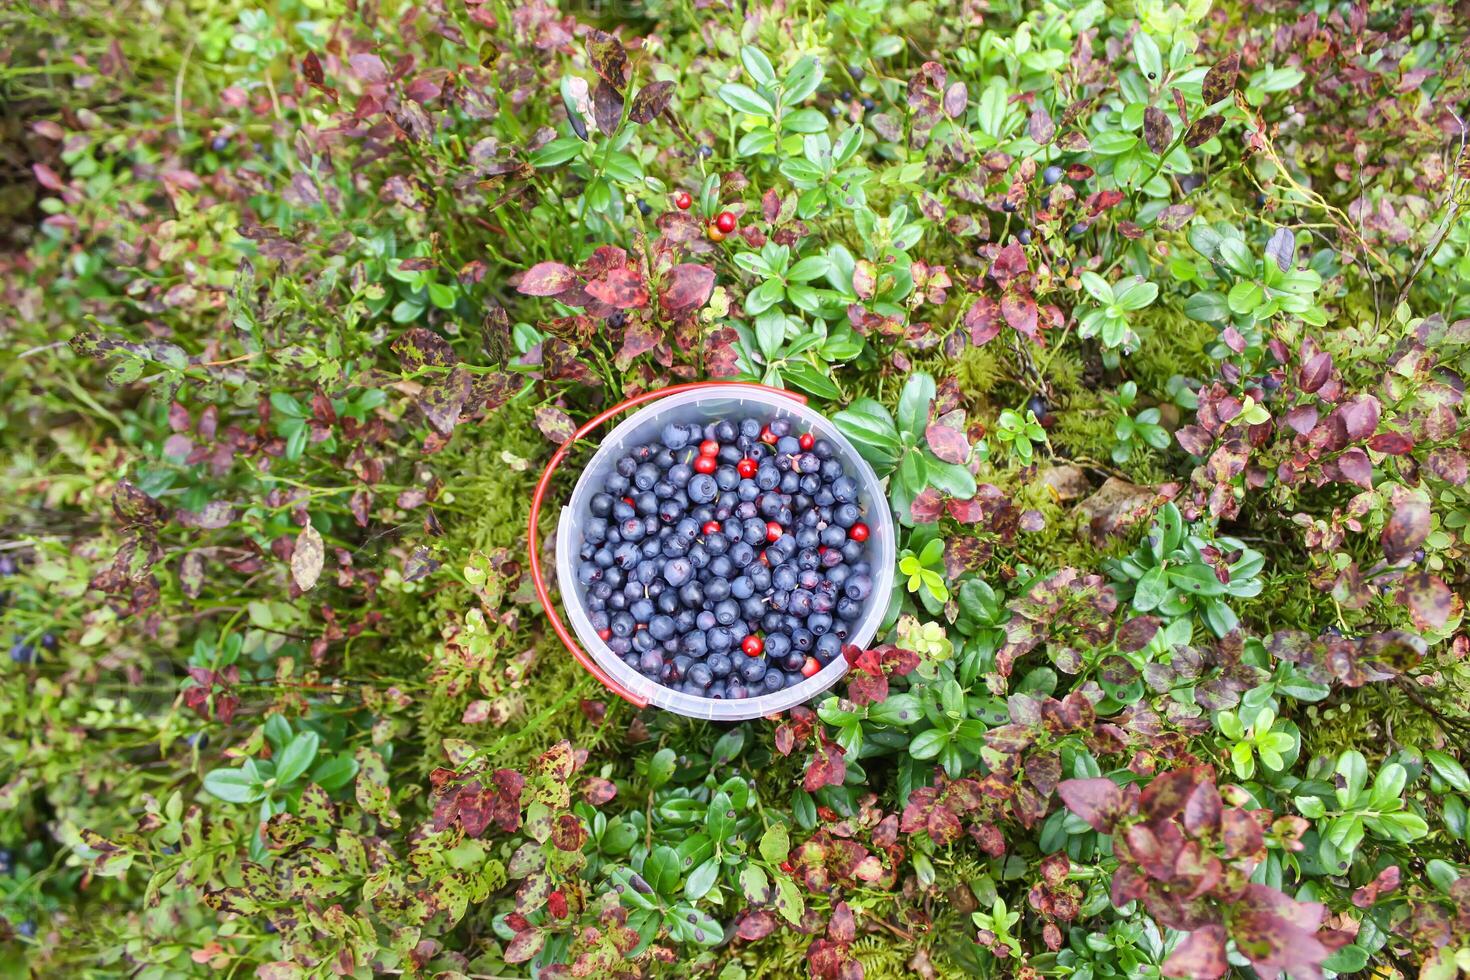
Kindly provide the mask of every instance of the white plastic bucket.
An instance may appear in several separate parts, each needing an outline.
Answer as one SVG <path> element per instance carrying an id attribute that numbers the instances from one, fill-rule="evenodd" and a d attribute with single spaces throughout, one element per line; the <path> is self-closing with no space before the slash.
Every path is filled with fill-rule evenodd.
<path id="1" fill-rule="evenodd" d="M 780 418 L 791 420 L 794 431 L 808 431 L 833 443 L 846 473 L 860 484 L 859 504 L 870 532 L 867 543 L 874 587 L 866 609 L 845 642 L 863 649 L 875 638 L 887 607 L 893 583 L 896 549 L 895 528 L 883 488 L 872 468 L 829 420 L 795 399 L 752 386 L 710 384 L 664 397 L 634 412 L 607 435 L 579 477 L 568 504 L 561 509 L 556 542 L 557 577 L 563 604 L 577 639 L 606 673 L 631 693 L 653 705 L 685 716 L 717 721 L 735 721 L 779 713 L 811 699 L 831 688 L 848 670 L 846 658 L 841 656 L 802 683 L 773 693 L 742 699 L 710 699 L 672 690 L 634 670 L 607 646 L 592 626 L 576 574 L 578 552 L 583 541 L 579 530 L 590 516 L 590 499 L 601 489 L 610 470 L 632 447 L 657 441 L 665 424 L 715 421 L 753 417 L 765 423 Z"/>

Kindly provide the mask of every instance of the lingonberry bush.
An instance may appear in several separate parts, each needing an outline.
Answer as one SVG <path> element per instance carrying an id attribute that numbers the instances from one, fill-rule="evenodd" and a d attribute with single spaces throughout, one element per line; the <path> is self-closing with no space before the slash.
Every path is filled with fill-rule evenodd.
<path id="1" fill-rule="evenodd" d="M 1470 638 L 1463 629 L 1470 574 L 1470 149 L 1470 10 L 1461 2 L 898 2 L 580 5 L 494 0 L 406 3 L 33 0 L 0 9 L 0 457 L 0 726 L 0 964 L 7 975 L 75 976 L 774 977 L 1452 977 L 1470 969 Z M 680 381 L 752 380 L 802 393 L 883 478 L 901 538 L 883 625 L 835 690 L 782 716 L 725 727 L 632 708 L 582 674 L 550 630 L 527 573 L 526 522 L 539 471 L 585 420 L 629 396 Z"/>

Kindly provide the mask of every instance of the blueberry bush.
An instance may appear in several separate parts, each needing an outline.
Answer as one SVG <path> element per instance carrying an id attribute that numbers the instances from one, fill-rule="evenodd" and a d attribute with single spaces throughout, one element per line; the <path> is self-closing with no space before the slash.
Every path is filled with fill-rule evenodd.
<path id="1" fill-rule="evenodd" d="M 1463 1 L 849 0 L 827 3 L 247 0 L 23 0 L 0 8 L 0 575 L 0 949 L 4 975 L 171 977 L 956 977 L 1451 977 L 1470 970 L 1470 406 L 1470 10 Z M 711 378 L 758 381 L 805 395 L 883 477 L 901 539 L 885 623 L 829 694 L 777 717 L 722 726 L 632 707 L 585 674 L 554 636 L 528 576 L 527 519 L 540 470 L 581 423 L 632 394 Z M 547 498 L 550 515 L 592 446 L 579 441 Z"/>

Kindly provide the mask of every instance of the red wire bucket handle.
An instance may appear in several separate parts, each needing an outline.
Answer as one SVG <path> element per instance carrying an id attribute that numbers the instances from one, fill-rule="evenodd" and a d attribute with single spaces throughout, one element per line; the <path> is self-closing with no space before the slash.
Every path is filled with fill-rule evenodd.
<path id="1" fill-rule="evenodd" d="M 639 708 L 647 707 L 646 700 L 627 690 L 598 665 L 594 659 L 580 646 L 571 630 L 565 624 L 551 599 L 541 566 L 539 524 L 543 499 L 548 490 L 553 474 L 576 442 L 582 439 L 613 417 L 627 410 L 676 393 L 712 387 L 740 387 L 758 389 L 786 397 L 803 404 L 808 400 L 801 394 L 752 382 L 726 382 L 722 381 L 679 384 L 635 395 L 600 413 L 585 423 L 555 451 L 543 472 L 534 492 L 529 516 L 528 539 L 531 574 L 536 594 L 556 634 L 580 665 L 590 673 L 609 690 Z"/>

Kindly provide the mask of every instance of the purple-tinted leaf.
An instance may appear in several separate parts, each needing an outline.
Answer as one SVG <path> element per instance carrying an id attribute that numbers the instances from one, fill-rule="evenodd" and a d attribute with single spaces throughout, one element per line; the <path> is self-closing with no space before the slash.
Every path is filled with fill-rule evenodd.
<path id="1" fill-rule="evenodd" d="M 1431 512 L 1428 504 L 1416 497 L 1405 495 L 1397 504 L 1382 532 L 1380 541 L 1387 559 L 1394 563 L 1408 559 L 1423 544 L 1431 528 Z"/>
<path id="2" fill-rule="evenodd" d="M 828 740 L 823 733 L 818 732 L 818 744 L 806 770 L 802 787 L 810 794 L 826 786 L 841 786 L 846 777 L 846 768 L 843 749 L 836 743 Z"/>
<path id="3" fill-rule="evenodd" d="M 1234 90 L 1239 72 L 1240 53 L 1235 51 L 1208 71 L 1202 84 L 1202 102 L 1208 107 L 1225 98 Z"/>
<path id="4" fill-rule="evenodd" d="M 1174 137 L 1174 130 L 1173 125 L 1164 111 L 1154 106 L 1150 106 L 1145 109 L 1144 124 L 1144 136 L 1146 144 L 1154 153 L 1161 154 L 1168 148 Z"/>
<path id="5" fill-rule="evenodd" d="M 637 92 L 629 111 L 629 119 L 638 124 L 648 124 L 668 107 L 675 87 L 672 81 L 657 81 L 644 86 Z"/>
<path id="6" fill-rule="evenodd" d="M 1214 441 L 1209 432 L 1199 426 L 1191 425 L 1182 427 L 1176 431 L 1175 436 L 1181 447 L 1194 456 L 1204 456 L 1209 453 Z"/>
<path id="7" fill-rule="evenodd" d="M 1007 323 L 1014 329 L 1035 343 L 1042 344 L 1038 328 L 1038 308 L 1035 300 L 1029 293 L 1020 293 L 1008 292 L 1001 299 L 1001 310 Z"/>
<path id="8" fill-rule="evenodd" d="M 952 119 L 956 119 L 962 116 L 966 109 L 968 101 L 968 91 L 964 82 L 956 81 L 948 86 L 945 92 L 943 100 L 943 108 L 946 115 Z"/>
<path id="9" fill-rule="evenodd" d="M 1298 433 L 1304 435 L 1309 433 L 1316 427 L 1319 417 L 1318 409 L 1314 406 L 1308 405 L 1301 405 L 1291 409 L 1285 414 L 1284 419 L 1285 424 Z"/>
<path id="10" fill-rule="evenodd" d="M 626 51 L 620 41 L 610 34 L 595 29 L 589 31 L 586 38 L 586 48 L 590 64 L 600 79 L 620 91 L 624 84 L 627 61 Z"/>
<path id="11" fill-rule="evenodd" d="M 552 442 L 559 445 L 571 439 L 575 432 L 575 426 L 570 416 L 561 409 L 551 405 L 543 405 L 535 410 L 534 421 L 536 428 Z"/>
<path id="12" fill-rule="evenodd" d="M 1339 405 L 1334 413 L 1341 421 L 1348 441 L 1356 441 L 1365 439 L 1373 434 L 1379 423 L 1381 412 L 1380 404 L 1377 398 L 1371 395 L 1359 395 Z"/>
<path id="13" fill-rule="evenodd" d="M 1295 260 L 1296 244 L 1294 235 L 1287 228 L 1278 228 L 1267 243 L 1265 254 L 1269 258 L 1273 260 L 1281 271 L 1285 272 L 1290 270 Z"/>
<path id="14" fill-rule="evenodd" d="M 1425 468 L 1441 480 L 1457 486 L 1465 484 L 1470 477 L 1470 461 L 1464 452 L 1454 448 L 1440 448 L 1431 452 L 1425 459 Z"/>
<path id="15" fill-rule="evenodd" d="M 1443 580 L 1427 572 L 1419 572 L 1405 577 L 1402 588 L 1403 598 L 1415 626 L 1423 630 L 1440 630 L 1454 612 L 1456 598 Z"/>
<path id="16" fill-rule="evenodd" d="M 525 273 L 517 287 L 518 291 L 527 295 L 547 297 L 559 295 L 572 287 L 576 281 L 575 272 L 569 267 L 560 263 L 547 261 L 537 264 Z"/>
<path id="17" fill-rule="evenodd" d="M 926 487 L 911 501 L 911 517 L 916 523 L 929 524 L 937 521 L 943 506 L 943 500 L 938 490 L 933 487 Z"/>
<path id="18" fill-rule="evenodd" d="M 1126 812 L 1127 806 L 1123 791 L 1108 778 L 1095 778 L 1066 780 L 1057 785 L 1057 791 L 1066 807 L 1100 833 L 1111 833 L 1118 819 Z"/>
<path id="19" fill-rule="evenodd" d="M 1325 352 L 1318 352 L 1305 360 L 1301 368 L 1298 382 L 1301 389 L 1307 393 L 1315 393 L 1325 384 L 1331 374 L 1333 364 L 1331 356 Z"/>
<path id="20" fill-rule="evenodd" d="M 604 80 L 599 81 L 593 92 L 592 100 L 594 121 L 601 132 L 606 135 L 613 134 L 621 121 L 624 102 L 622 94 Z"/>
<path id="21" fill-rule="evenodd" d="M 1215 136 L 1222 128 L 1224 120 L 1222 116 L 1214 115 L 1196 120 L 1186 132 L 1184 143 L 1187 148 L 1197 148 Z"/>
<path id="22" fill-rule="evenodd" d="M 1028 120 L 1028 131 L 1033 141 L 1040 145 L 1045 145 L 1051 142 L 1055 135 L 1056 126 L 1044 106 L 1038 104 L 1033 110 Z"/>
<path id="23" fill-rule="evenodd" d="M 378 55 L 370 53 L 359 53 L 349 56 L 349 66 L 354 76 L 361 81 L 370 84 L 378 84 L 387 81 L 387 74 L 384 64 Z"/>
<path id="24" fill-rule="evenodd" d="M 1223 925 L 1211 924 L 1193 931 L 1175 949 L 1162 966 L 1163 976 L 1186 978 L 1190 980 L 1215 980 L 1225 974 L 1228 968 L 1226 953 L 1226 935 Z"/>

